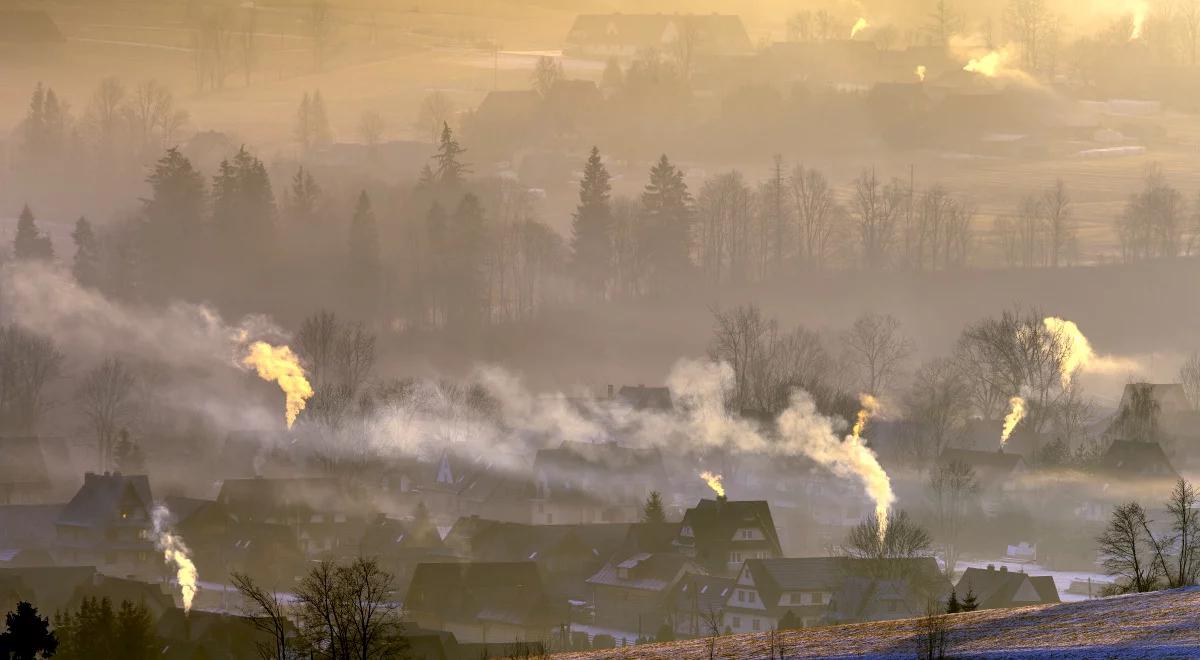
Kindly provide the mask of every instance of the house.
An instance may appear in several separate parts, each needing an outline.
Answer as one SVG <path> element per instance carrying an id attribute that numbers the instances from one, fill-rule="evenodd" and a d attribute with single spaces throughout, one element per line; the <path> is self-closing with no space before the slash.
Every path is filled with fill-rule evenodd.
<path id="1" fill-rule="evenodd" d="M 648 50 L 671 51 L 681 43 L 688 44 L 699 55 L 737 55 L 751 52 L 752 46 L 740 16 L 715 14 L 704 15 L 634 14 L 578 15 L 565 40 L 564 53 L 570 56 L 605 59 L 611 57 L 630 58 L 640 52 Z"/>
<path id="2" fill-rule="evenodd" d="M 202 658 L 209 660 L 237 660 L 257 657 L 260 643 L 273 644 L 273 639 L 270 634 L 255 627 L 255 621 L 248 617 L 198 610 L 186 612 L 179 608 L 173 608 L 164 612 L 158 619 L 155 631 L 162 649 L 161 654 L 163 658 L 183 660 Z"/>
<path id="3" fill-rule="evenodd" d="M 842 560 L 834 557 L 811 557 L 807 558 L 781 558 L 747 559 L 737 574 L 734 587 L 725 604 L 722 629 L 735 633 L 769 630 L 778 627 L 780 620 L 787 616 L 807 627 L 822 623 L 827 609 L 843 578 Z"/>
<path id="4" fill-rule="evenodd" d="M 51 501 L 53 491 L 40 438 L 35 437 L 0 437 L 0 504 L 37 504 Z"/>
<path id="5" fill-rule="evenodd" d="M 585 582 L 591 587 L 595 626 L 629 632 L 631 639 L 654 634 L 664 622 L 668 622 L 672 606 L 671 595 L 678 582 L 688 575 L 704 571 L 689 558 L 677 553 L 656 553 L 641 552 L 630 555 L 618 554 Z"/>
<path id="6" fill-rule="evenodd" d="M 152 527 L 151 514 L 153 500 L 148 479 L 145 475 L 128 476 L 117 473 L 86 473 L 82 487 L 64 507 L 56 522 L 55 563 L 67 565 L 91 565 L 113 574 L 157 575 L 161 562 L 147 533 Z"/>
<path id="7" fill-rule="evenodd" d="M 1113 440 L 1099 460 L 1096 467 L 1096 473 L 1110 480 L 1126 482 L 1173 482 L 1179 480 L 1179 475 L 1172 466 L 1159 443 L 1124 440 Z"/>
<path id="8" fill-rule="evenodd" d="M 474 562 L 470 563 L 422 563 L 416 567 L 404 601 L 407 614 L 420 627 L 452 632 L 461 642 L 505 642 L 545 639 L 555 627 L 566 621 L 566 608 L 550 600 L 546 593 L 536 564 L 532 562 Z"/>
<path id="9" fill-rule="evenodd" d="M 323 555 L 328 556 L 356 552 L 357 539 L 362 536 L 369 514 L 367 504 L 353 497 L 342 481 L 326 478 L 270 478 L 256 477 L 247 479 L 228 479 L 223 482 L 216 501 L 228 514 L 234 528 L 257 525 L 273 525 L 286 528 L 294 533 L 302 551 L 310 556 Z"/>
<path id="10" fill-rule="evenodd" d="M 423 562 L 452 559 L 451 553 L 441 538 L 437 529 L 428 518 L 421 520 L 397 520 L 379 515 L 367 525 L 359 544 L 359 556 L 376 558 L 382 567 L 394 576 L 400 585 L 406 585 L 417 565 Z"/>
<path id="11" fill-rule="evenodd" d="M 705 575 L 697 573 L 690 573 L 676 582 L 668 597 L 668 619 L 676 635 L 696 637 L 712 634 L 713 623 L 717 626 L 718 633 L 722 628 L 723 616 L 727 601 L 735 586 L 735 578 Z"/>
<path id="12" fill-rule="evenodd" d="M 1006 451 L 986 451 L 952 448 L 946 448 L 938 458 L 937 465 L 942 466 L 957 462 L 970 468 L 974 473 L 981 490 L 986 493 L 1010 492 L 1018 487 L 1020 478 L 1028 473 L 1025 460 L 1017 453 Z"/>
<path id="13" fill-rule="evenodd" d="M 446 449 L 435 463 L 426 463 L 418 474 L 414 497 L 426 506 L 433 517 L 439 524 L 451 524 L 463 516 L 477 515 L 484 518 L 522 522 L 534 522 L 533 485 L 527 477 L 504 469 L 485 457 L 466 458 Z"/>
<path id="14" fill-rule="evenodd" d="M 940 611 L 946 601 L 951 590 L 951 582 L 944 576 L 933 556 L 892 560 L 881 570 L 876 570 L 872 564 L 854 560 L 843 560 L 844 578 L 834 595 L 824 619 L 828 624 L 839 624 L 912 618 L 925 615 L 931 606 Z"/>
<path id="15" fill-rule="evenodd" d="M 1007 566 L 996 567 L 989 564 L 986 569 L 980 568 L 967 568 L 955 586 L 955 592 L 960 600 L 970 593 L 974 595 L 978 604 L 978 609 L 994 609 L 1056 603 L 1060 602 L 1058 590 L 1051 576 L 1029 576 L 1022 572 L 1010 572 Z"/>
<path id="16" fill-rule="evenodd" d="M 46 566 L 53 565 L 53 550 L 56 538 L 56 523 L 65 505 L 60 504 L 46 505 L 8 505 L 0 506 L 0 567 Z"/>
<path id="17" fill-rule="evenodd" d="M 783 555 L 768 503 L 764 501 L 729 501 L 722 496 L 714 500 L 702 499 L 697 506 L 686 511 L 674 544 L 678 552 L 693 559 L 709 572 L 719 575 L 733 575 L 738 573 L 743 562 L 750 559 L 773 559 Z"/>
<path id="18" fill-rule="evenodd" d="M 657 448 L 636 448 L 621 446 L 614 442 L 593 443 L 563 442 L 558 448 L 537 450 L 533 470 L 536 479 L 535 508 L 532 522 L 539 524 L 638 522 L 642 505 L 651 491 L 663 489 L 669 484 L 661 454 Z"/>

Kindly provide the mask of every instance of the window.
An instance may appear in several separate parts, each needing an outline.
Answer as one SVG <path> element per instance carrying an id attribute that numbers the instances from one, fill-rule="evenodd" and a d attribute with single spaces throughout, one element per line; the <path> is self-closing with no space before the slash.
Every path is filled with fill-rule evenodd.
<path id="1" fill-rule="evenodd" d="M 754 618 L 753 620 L 752 618 L 752 630 L 755 631 L 759 631 L 760 629 L 760 621 L 758 618 Z"/>
<path id="2" fill-rule="evenodd" d="M 742 531 L 742 538 L 748 540 L 753 539 L 753 534 L 752 530 L 747 529 Z"/>
<path id="3" fill-rule="evenodd" d="M 741 627 L 741 622 L 740 617 L 734 615 L 731 619 L 731 626 L 736 629 Z"/>
<path id="4" fill-rule="evenodd" d="M 746 600 L 746 592 L 741 590 L 738 590 L 738 602 L 740 602 L 744 603 Z"/>
<path id="5" fill-rule="evenodd" d="M 729 563 L 740 563 L 742 560 L 742 553 L 736 551 L 730 552 L 729 559 Z"/>

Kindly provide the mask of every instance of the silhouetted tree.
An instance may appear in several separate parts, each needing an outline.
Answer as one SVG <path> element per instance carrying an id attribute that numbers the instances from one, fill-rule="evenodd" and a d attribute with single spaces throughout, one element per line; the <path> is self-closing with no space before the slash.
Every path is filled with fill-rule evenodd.
<path id="1" fill-rule="evenodd" d="M 467 194 L 462 199 L 450 219 L 447 239 L 445 283 L 447 312 L 448 321 L 474 325 L 487 320 L 485 306 L 487 302 L 486 287 L 483 277 L 483 260 L 487 228 L 485 224 L 484 211 L 479 199 L 474 194 Z"/>
<path id="2" fill-rule="evenodd" d="M 1131 592 L 1138 593 L 1154 590 L 1161 576 L 1160 564 L 1155 561 L 1153 540 L 1146 537 L 1148 526 L 1145 510 L 1136 502 L 1130 502 L 1114 508 L 1109 524 L 1097 540 L 1106 573 L 1119 579 L 1112 586 L 1116 592 Z"/>
<path id="3" fill-rule="evenodd" d="M 39 615 L 36 607 L 25 601 L 20 601 L 17 605 L 16 610 L 6 615 L 6 631 L 0 635 L 0 656 L 14 660 L 34 660 L 39 657 L 47 658 L 55 655 L 58 643 L 55 633 L 49 630 L 50 623 L 48 619 Z"/>
<path id="4" fill-rule="evenodd" d="M 88 288 L 93 288 L 98 286 L 100 282 L 100 261 L 99 246 L 90 224 L 85 217 L 80 217 L 77 221 L 71 236 L 75 245 L 75 253 L 72 265 L 72 273 L 77 282 L 82 286 Z"/>
<path id="5" fill-rule="evenodd" d="M 583 288 L 590 294 L 601 298 L 605 296 L 607 282 L 612 264 L 611 209 L 609 205 L 610 177 L 601 159 L 598 148 L 593 147 L 585 167 L 579 190 L 579 200 L 572 226 L 572 240 L 573 268 Z"/>
<path id="6" fill-rule="evenodd" d="M 348 237 L 348 271 L 351 285 L 368 309 L 372 308 L 377 299 L 381 264 L 380 257 L 378 228 L 368 195 L 365 190 L 360 192 L 349 228 Z"/>
<path id="7" fill-rule="evenodd" d="M 13 244 L 13 256 L 20 260 L 51 260 L 54 256 L 53 246 L 50 237 L 42 233 L 37 226 L 34 215 L 28 205 L 24 205 L 18 218 L 18 222 Z"/>
<path id="8" fill-rule="evenodd" d="M 974 594 L 972 585 L 968 584 L 968 592 L 962 600 L 960 604 L 960 608 L 962 612 L 971 612 L 976 610 L 978 606 L 977 596 Z"/>
<path id="9" fill-rule="evenodd" d="M 83 412 L 88 419 L 96 435 L 98 452 L 98 470 L 103 471 L 109 470 L 113 459 L 113 452 L 118 436 L 118 431 L 129 422 L 133 413 L 131 398 L 136 381 L 136 377 L 123 360 L 116 356 L 108 358 L 86 375 L 79 389 L 78 395 Z"/>
<path id="10" fill-rule="evenodd" d="M 551 90 L 563 77 L 562 67 L 556 58 L 548 56 L 542 56 L 537 59 L 532 77 L 532 86 L 534 91 L 544 98 L 549 94 Z"/>
<path id="11" fill-rule="evenodd" d="M 643 218 L 645 235 L 642 242 L 652 269 L 653 290 L 659 294 L 678 290 L 685 280 L 692 266 L 690 255 L 691 196 L 685 183 L 683 173 L 670 162 L 666 155 L 662 156 L 650 171 L 650 179 L 642 195 Z"/>
<path id="12" fill-rule="evenodd" d="M 149 278 L 160 298 L 178 292 L 180 287 L 190 282 L 199 264 L 199 255 L 204 231 L 206 196 L 203 176 L 177 148 L 171 147 L 155 165 L 153 170 L 146 180 L 151 189 L 151 196 L 144 201 L 143 210 L 143 240 Z"/>
<path id="13" fill-rule="evenodd" d="M 443 123 L 437 153 L 432 157 L 436 165 L 434 169 L 435 183 L 444 190 L 455 191 L 460 189 L 465 180 L 465 175 L 470 172 L 469 166 L 461 161 L 461 156 L 466 150 L 457 142 L 447 122 Z"/>
<path id="14" fill-rule="evenodd" d="M 961 612 L 962 609 L 955 590 L 953 588 L 952 590 L 946 604 L 946 613 L 952 614 Z"/>
<path id="15" fill-rule="evenodd" d="M 642 516 L 642 522 L 658 524 L 666 522 L 666 515 L 660 491 L 651 491 L 643 507 Z"/>
<path id="16" fill-rule="evenodd" d="M 0 327 L 0 432 L 14 433 L 28 433 L 34 431 L 47 405 L 45 392 L 48 385 L 58 377 L 63 358 L 52 339 L 33 334 L 14 324 Z"/>
<path id="17" fill-rule="evenodd" d="M 317 218 L 321 189 L 310 172 L 301 165 L 291 180 L 291 187 L 286 191 L 284 207 L 288 222 L 304 226 L 310 226 L 316 222 Z"/>
<path id="18" fill-rule="evenodd" d="M 899 320 L 890 315 L 868 314 L 857 319 L 849 331 L 843 334 L 842 343 L 852 363 L 858 368 L 861 391 L 877 396 L 886 389 L 901 372 L 906 361 L 912 353 L 911 341 L 901 332 Z"/>
<path id="19" fill-rule="evenodd" d="M 445 93 L 440 91 L 434 91 L 424 98 L 418 112 L 416 127 L 419 131 L 428 135 L 432 144 L 437 144 L 444 128 L 448 126 L 454 113 L 454 104 Z"/>
<path id="20" fill-rule="evenodd" d="M 223 160 L 213 181 L 212 200 L 213 228 L 217 241 L 217 248 L 236 270 L 240 267 L 243 275 L 247 271 L 262 270 L 271 253 L 275 207 L 269 176 L 262 161 L 241 147 L 232 160 Z"/>

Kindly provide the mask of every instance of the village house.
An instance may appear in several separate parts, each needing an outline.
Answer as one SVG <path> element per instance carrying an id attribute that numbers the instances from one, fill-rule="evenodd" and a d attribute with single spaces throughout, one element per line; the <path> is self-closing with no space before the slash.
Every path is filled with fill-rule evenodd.
<path id="1" fill-rule="evenodd" d="M 477 515 L 486 518 L 519 522 L 535 522 L 534 486 L 526 476 L 509 471 L 482 457 L 467 459 L 446 449 L 435 463 L 426 463 L 416 485 L 415 499 L 425 505 L 438 525 L 451 525 L 462 516 Z"/>
<path id="2" fill-rule="evenodd" d="M 113 574 L 154 575 L 161 561 L 147 532 L 152 528 L 151 512 L 154 504 L 148 479 L 145 475 L 128 476 L 117 473 L 86 473 L 83 485 L 63 509 L 56 522 L 56 535 L 54 553 L 56 563 L 64 565 L 91 565 Z"/>
<path id="3" fill-rule="evenodd" d="M 761 631 L 777 628 L 785 616 L 805 627 L 817 625 L 823 621 L 828 606 L 843 579 L 841 559 L 832 557 L 813 557 L 809 558 L 779 558 L 747 559 L 735 578 L 734 589 L 725 603 L 722 629 L 734 633 Z"/>
<path id="4" fill-rule="evenodd" d="M 628 633 L 631 640 L 656 633 L 659 627 L 668 621 L 673 607 L 671 597 L 676 584 L 687 575 L 704 572 L 697 564 L 687 557 L 674 553 L 639 552 L 631 555 L 618 554 L 586 581 L 591 588 L 595 626 Z"/>
<path id="5" fill-rule="evenodd" d="M 1098 461 L 1095 473 L 1112 483 L 1137 484 L 1158 483 L 1167 488 L 1179 479 L 1179 475 L 1170 462 L 1159 443 L 1127 440 L 1113 440 Z"/>
<path id="6" fill-rule="evenodd" d="M 216 501 L 232 519 L 231 530 L 236 535 L 259 524 L 288 529 L 294 535 L 301 550 L 309 556 L 339 556 L 354 553 L 370 516 L 367 505 L 362 500 L 354 498 L 341 481 L 324 478 L 270 478 L 257 477 L 248 479 L 228 479 L 223 482 Z"/>
<path id="7" fill-rule="evenodd" d="M 532 562 L 475 562 L 471 563 L 425 563 L 417 565 L 404 602 L 408 617 L 420 627 L 452 632 L 460 642 L 505 642 L 546 639 L 554 628 L 566 622 L 568 614 L 564 605 L 554 602 L 547 596 L 536 564 Z"/>
<path id="8" fill-rule="evenodd" d="M 708 572 L 717 575 L 737 575 L 745 560 L 778 558 L 783 555 L 768 503 L 764 501 L 729 501 L 723 496 L 714 500 L 702 499 L 696 507 L 686 510 L 674 545 L 678 552 L 694 560 Z"/>
<path id="9" fill-rule="evenodd" d="M 681 42 L 696 50 L 696 55 L 738 55 L 752 52 L 752 45 L 739 16 L 715 14 L 612 14 L 598 15 L 578 15 L 565 40 L 564 53 L 570 56 L 603 59 L 614 57 L 628 59 L 647 49 L 670 52 Z"/>
<path id="10" fill-rule="evenodd" d="M 667 616 L 675 635 L 683 637 L 697 637 L 714 634 L 713 625 L 720 633 L 723 620 L 723 616 L 728 599 L 735 586 L 735 578 L 705 575 L 698 573 L 690 573 L 677 581 L 668 598 L 668 609 Z"/>
<path id="11" fill-rule="evenodd" d="M 1021 455 L 1010 451 L 990 450 L 976 450 L 953 448 L 946 448 L 937 459 L 937 466 L 945 466 L 955 462 L 960 463 L 971 469 L 975 476 L 981 492 L 987 495 L 997 495 L 1011 492 L 1017 489 L 1021 478 L 1029 473 L 1026 462 Z"/>
<path id="12" fill-rule="evenodd" d="M 367 525 L 359 544 L 359 555 L 376 559 L 383 569 L 394 575 L 398 586 L 407 586 L 417 565 L 423 562 L 451 559 L 451 553 L 430 519 L 395 520 L 380 514 Z"/>
<path id="13" fill-rule="evenodd" d="M 967 568 L 955 586 L 955 592 L 960 600 L 970 593 L 974 595 L 978 604 L 978 609 L 994 609 L 1056 603 L 1060 602 L 1059 593 L 1052 577 L 1048 576 L 1030 576 L 1022 572 L 1009 571 L 1007 566 L 1001 565 L 998 569 L 990 564 L 985 568 Z"/>
<path id="14" fill-rule="evenodd" d="M 877 567 L 870 561 L 842 559 L 843 579 L 834 594 L 825 616 L 826 624 L 840 624 L 912 618 L 925 615 L 931 604 L 940 609 L 947 600 L 952 586 L 932 556 L 889 560 L 887 566 Z"/>

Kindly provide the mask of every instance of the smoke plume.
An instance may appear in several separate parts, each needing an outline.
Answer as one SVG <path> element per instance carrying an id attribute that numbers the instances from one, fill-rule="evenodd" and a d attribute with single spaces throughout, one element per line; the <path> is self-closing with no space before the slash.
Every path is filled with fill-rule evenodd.
<path id="1" fill-rule="evenodd" d="M 291 429 L 300 412 L 305 408 L 307 400 L 314 395 L 314 391 L 307 379 L 298 358 L 288 346 L 274 346 L 262 341 L 256 341 L 250 345 L 248 354 L 242 359 L 242 365 L 256 369 L 258 376 L 264 380 L 276 382 L 286 395 L 285 416 L 287 427 Z"/>
<path id="2" fill-rule="evenodd" d="M 722 475 L 713 473 L 708 471 L 704 471 L 700 475 L 701 478 L 705 480 L 707 484 L 714 492 L 718 497 L 725 498 L 725 490 L 723 484 L 723 479 Z"/>
<path id="3" fill-rule="evenodd" d="M 184 611 L 190 611 L 197 590 L 198 574 L 190 555 L 190 551 L 179 536 L 168 530 L 168 525 L 170 514 L 166 507 L 161 505 L 153 508 L 152 515 L 154 541 L 158 550 L 162 552 L 166 563 L 175 567 L 177 580 L 180 586 Z"/>
<path id="4" fill-rule="evenodd" d="M 1005 447 L 1007 442 L 1015 428 L 1024 417 L 1026 413 L 1026 402 L 1021 396 L 1013 396 L 1010 400 L 1010 410 L 1003 420 L 1003 427 L 1001 437 L 1001 448 Z"/>
<path id="5" fill-rule="evenodd" d="M 861 31 L 869 27 L 869 23 L 864 17 L 859 17 L 851 29 L 850 36 L 851 39 L 855 38 Z"/>
<path id="6" fill-rule="evenodd" d="M 1055 317 L 1048 317 L 1043 320 L 1045 328 L 1062 342 L 1065 355 L 1062 366 L 1061 381 L 1064 388 L 1071 386 L 1075 373 L 1082 372 L 1110 374 L 1136 370 L 1140 367 L 1137 362 L 1129 359 L 1097 355 L 1089 341 L 1074 322 Z"/>
<path id="7" fill-rule="evenodd" d="M 927 72 L 927 67 L 924 65 L 918 65 L 915 70 L 915 74 L 920 82 L 924 82 L 926 78 Z"/>

